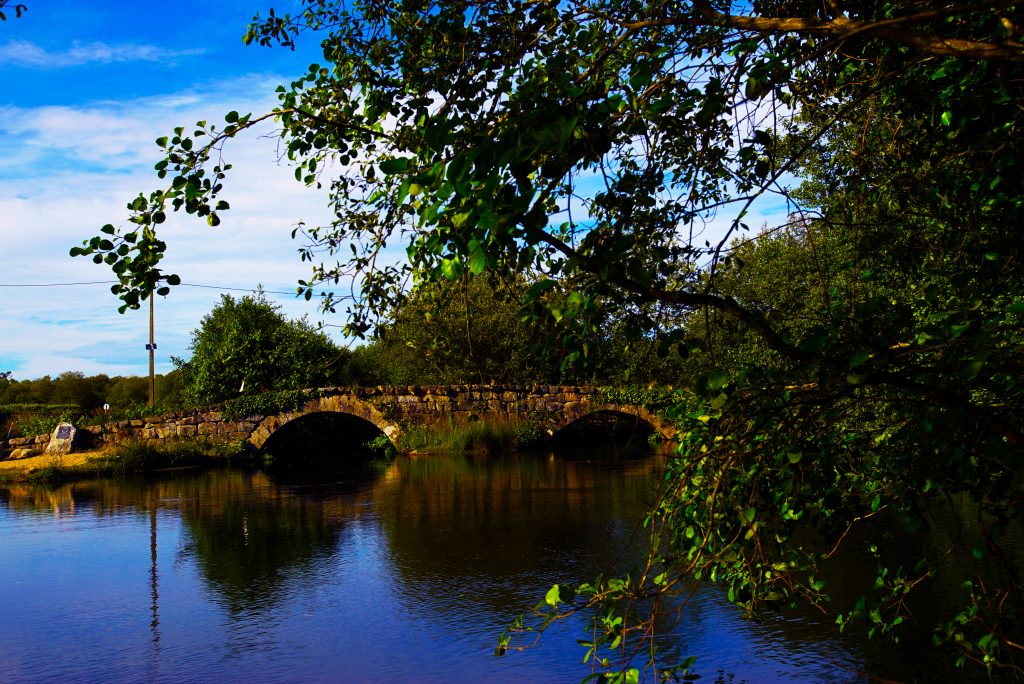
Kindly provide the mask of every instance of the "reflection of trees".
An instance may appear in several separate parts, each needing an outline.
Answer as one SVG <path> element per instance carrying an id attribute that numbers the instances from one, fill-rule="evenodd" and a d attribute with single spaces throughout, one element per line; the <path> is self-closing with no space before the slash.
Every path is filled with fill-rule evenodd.
<path id="1" fill-rule="evenodd" d="M 33 514 L 80 515 L 88 511 L 98 516 L 135 511 L 141 518 L 154 509 L 179 509 L 187 537 L 186 552 L 194 558 L 204 580 L 221 598 L 231 612 L 269 607 L 283 601 L 283 585 L 291 572 L 304 572 L 335 552 L 343 523 L 365 513 L 366 507 L 352 504 L 352 497 L 323 498 L 299 494 L 292 488 L 278 486 L 267 476 L 234 470 L 218 470 L 201 473 L 190 473 L 153 480 L 103 480 L 73 483 L 55 487 L 16 485 L 0 489 L 0 502 L 10 510 Z"/>
<path id="2" fill-rule="evenodd" d="M 109 515 L 114 513 L 135 510 L 142 516 L 161 496 L 159 483 L 136 480 L 99 480 L 95 481 L 68 483 L 57 485 L 14 484 L 0 489 L 0 499 L 8 510 L 36 514 L 48 513 L 58 517 L 75 515 L 89 511 L 99 516 Z"/>
<path id="3" fill-rule="evenodd" d="M 189 482 L 191 491 L 186 493 L 180 506 L 183 521 L 190 539 L 187 552 L 193 555 L 206 583 L 220 595 L 231 612 L 266 609 L 283 600 L 282 587 L 292 571 L 301 573 L 312 569 L 335 552 L 339 534 L 346 520 L 359 513 L 339 501 L 323 501 L 298 495 L 277 486 L 267 476 L 221 471 Z"/>
<path id="4" fill-rule="evenodd" d="M 374 482 L 352 475 L 342 487 L 334 481 L 312 486 L 239 471 L 171 474 L 159 479 L 75 483 L 52 488 L 18 484 L 0 488 L 0 504 L 15 514 L 74 516 L 136 515 L 143 519 L 155 512 L 181 510 L 187 552 L 218 603 L 234 614 L 247 610 L 261 614 L 296 597 L 298 578 L 320 576 L 347 547 L 339 541 L 346 523 L 369 513 L 390 548 L 390 565 L 380 585 L 390 587 L 393 576 L 408 613 L 434 622 L 455 640 L 462 626 L 494 625 L 494 637 L 511 617 L 537 602 L 551 583 L 588 580 L 598 573 L 627 570 L 634 559 L 642 557 L 645 533 L 638 526 L 652 497 L 660 468 L 660 458 L 594 462 L 534 456 L 482 457 L 432 457 L 398 460 Z M 835 627 L 805 615 L 787 615 L 756 625 L 740 621 L 739 611 L 724 601 L 718 588 L 706 587 L 682 612 L 682 627 L 677 626 L 675 610 L 663 609 L 656 631 L 670 636 L 658 644 L 662 651 L 683 656 L 697 652 L 720 664 L 724 653 L 765 649 L 765 660 L 809 658 L 834 646 Z M 905 635 L 904 646 L 895 650 L 876 638 L 864 648 L 867 671 L 885 676 L 928 679 L 939 671 L 918 655 L 921 639 Z M 874 561 L 865 554 L 837 554 L 833 572 L 825 577 L 840 609 L 851 605 L 874 579 Z M 961 529 L 937 517 L 933 522 L 933 553 L 943 552 L 954 543 L 949 531 Z M 904 538 L 890 531 L 899 526 L 879 518 L 881 552 L 892 558 Z M 928 599 L 936 603 L 962 599 L 962 589 L 940 576 Z M 964 504 L 955 511 L 962 520 L 976 517 L 974 505 Z M 1024 544 L 1007 550 L 1015 566 L 1021 567 Z M 869 541 L 853 532 L 848 546 L 851 551 Z M 910 606 L 924 624 L 931 622 L 921 606 Z M 623 551 L 635 537 L 632 553 Z M 907 548 L 908 559 L 919 552 Z M 955 562 L 978 563 L 968 557 Z"/>
<path id="5" fill-rule="evenodd" d="M 625 478 L 602 463 L 569 462 L 551 457 L 519 457 L 479 459 L 433 457 L 402 463 L 400 475 L 386 478 L 379 489 L 379 516 L 387 535 L 395 568 L 405 581 L 403 590 L 407 596 L 452 596 L 492 611 L 501 621 L 535 602 L 551 582 L 577 581 L 631 562 L 644 540 L 639 525 L 652 495 L 658 459 L 630 462 L 641 474 Z M 639 544 L 629 544 L 636 534 Z"/>

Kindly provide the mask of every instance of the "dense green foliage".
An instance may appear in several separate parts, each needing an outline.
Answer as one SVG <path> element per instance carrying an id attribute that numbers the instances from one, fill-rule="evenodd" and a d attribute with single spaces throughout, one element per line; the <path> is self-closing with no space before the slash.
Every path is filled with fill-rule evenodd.
<path id="1" fill-rule="evenodd" d="M 238 396 L 243 391 L 253 394 L 274 390 L 284 390 L 340 384 L 348 351 L 340 349 L 324 334 L 316 330 L 304 320 L 289 320 L 258 291 L 254 296 L 247 295 L 237 300 L 229 295 L 222 295 L 220 303 L 202 319 L 199 327 L 192 332 L 191 359 L 171 358 L 182 375 L 185 397 L 188 402 L 200 405 L 214 403 Z"/>
<path id="2" fill-rule="evenodd" d="M 307 401 L 318 396 L 316 390 L 288 389 L 256 393 L 247 393 L 228 400 L 224 402 L 224 418 L 230 421 L 257 414 L 268 414 L 299 409 Z"/>
<path id="3" fill-rule="evenodd" d="M 673 406 L 684 435 L 654 512 L 650 572 L 571 588 L 555 587 L 542 604 L 541 626 L 579 609 L 595 611 L 587 658 L 616 679 L 636 677 L 627 665 L 651 623 L 616 611 L 646 595 L 688 590 L 701 580 L 721 583 L 731 599 L 752 613 L 800 600 L 834 612 L 844 629 L 863 623 L 870 634 L 899 634 L 910 597 L 951 575 L 963 605 L 932 625 L 939 642 L 991 671 L 1019 677 L 1024 616 L 1020 561 L 1009 550 L 1024 513 L 1024 401 L 1021 358 L 1024 312 L 1019 226 L 1024 225 L 1024 134 L 1019 113 L 1024 102 L 1024 14 L 1014 2 L 956 3 L 920 0 L 730 2 L 534 1 L 355 4 L 310 0 L 296 17 L 271 15 L 252 24 L 247 42 L 290 45 L 308 30 L 320 32 L 325 60 L 279 91 L 280 107 L 262 116 L 227 114 L 223 129 L 203 122 L 157 141 L 166 154 L 156 171 L 169 185 L 134 200 L 128 231 L 109 226 L 74 252 L 112 265 L 125 308 L 176 282 L 157 268 L 164 246 L 155 233 L 170 208 L 219 221 L 223 143 L 262 119 L 275 118 L 298 181 L 329 185 L 337 221 L 309 231 L 304 257 L 319 263 L 305 293 L 353 277 L 349 332 L 364 333 L 407 303 L 423 308 L 423 290 L 405 290 L 409 275 L 443 293 L 467 273 L 531 273 L 522 311 L 546 331 L 547 317 L 573 324 L 544 340 L 569 363 L 593 357 L 592 336 L 618 326 L 631 338 L 691 354 L 692 394 Z M 876 557 L 878 573 L 850 607 L 830 605 L 822 572 L 845 547 Z M 760 236 L 745 234 L 749 211 L 771 195 L 785 201 L 790 219 Z M 940 549 L 930 529 L 938 519 L 952 519 L 951 543 Z M 897 529 L 912 563 L 881 551 Z M 381 250 L 397 242 L 406 247 L 407 262 L 386 264 Z M 685 670 L 646 652 L 663 673 Z M 705 235 L 714 219 L 726 230 Z"/>
<path id="4" fill-rule="evenodd" d="M 434 384 L 539 381 L 552 377 L 549 360 L 541 355 L 531 353 L 531 347 L 541 341 L 539 328 L 523 325 L 518 317 L 524 287 L 519 281 L 508 282 L 496 277 L 472 277 L 465 273 L 459 280 L 424 284 L 416 288 L 407 301 L 382 325 L 378 326 L 374 346 L 390 384 Z"/>
<path id="5" fill-rule="evenodd" d="M 377 327 L 371 343 L 355 348 L 349 362 L 349 372 L 357 385 L 394 384 L 524 383 L 622 385 L 678 382 L 684 377 L 678 354 L 658 354 L 655 339 L 627 331 L 622 323 L 601 310 L 605 301 L 599 300 L 586 325 L 591 329 L 581 338 L 587 352 L 586 363 L 580 362 L 579 316 L 552 315 L 541 304 L 537 313 L 522 310 L 523 299 L 537 282 L 523 275 L 513 276 L 489 273 L 476 276 L 464 272 L 458 279 L 421 282 Z M 549 299 L 559 294 L 548 292 Z"/>
<path id="6" fill-rule="evenodd" d="M 0 378 L 0 406 L 21 405 L 51 406 L 60 404 L 75 408 L 79 412 L 92 412 L 102 408 L 104 404 L 109 404 L 112 410 L 120 410 L 146 403 L 148 396 L 148 379 L 137 376 L 120 376 L 110 377 L 104 374 L 89 376 L 77 371 L 67 371 L 54 378 L 47 376 L 35 379 L 18 380 L 11 378 Z M 179 401 L 180 379 L 176 371 L 166 374 L 158 374 L 156 378 L 157 401 L 166 406 L 175 406 Z"/>

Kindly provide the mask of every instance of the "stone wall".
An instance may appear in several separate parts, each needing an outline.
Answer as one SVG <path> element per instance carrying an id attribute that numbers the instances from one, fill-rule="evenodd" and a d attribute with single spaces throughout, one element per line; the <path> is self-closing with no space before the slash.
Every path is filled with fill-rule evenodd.
<path id="1" fill-rule="evenodd" d="M 80 428 L 76 449 L 96 448 L 130 440 L 165 441 L 180 438 L 199 438 L 221 443 L 237 443 L 258 450 L 278 428 L 302 416 L 324 412 L 340 412 L 363 418 L 379 428 L 394 442 L 404 427 L 450 420 L 462 422 L 484 419 L 531 423 L 552 434 L 575 420 L 598 411 L 612 411 L 637 416 L 666 437 L 674 437 L 674 431 L 642 407 L 605 403 L 596 387 L 467 385 L 447 386 L 409 386 L 358 388 L 323 388 L 305 391 L 309 398 L 297 409 L 253 414 L 237 420 L 226 420 L 222 407 L 107 423 L 103 425 Z M 17 454 L 17 450 L 43 452 L 50 437 L 44 436 L 10 440 L 6 445 L 0 441 L 0 456 Z"/>

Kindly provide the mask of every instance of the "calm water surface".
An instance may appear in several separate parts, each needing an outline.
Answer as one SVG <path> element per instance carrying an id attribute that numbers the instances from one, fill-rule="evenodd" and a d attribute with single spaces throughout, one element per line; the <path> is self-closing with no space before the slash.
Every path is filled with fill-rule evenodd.
<path id="1" fill-rule="evenodd" d="M 316 485 L 244 470 L 168 473 L 147 480 L 82 482 L 55 488 L 15 485 L 0 489 L 0 682 L 98 681 L 113 682 L 257 681 L 262 682 L 577 682 L 588 673 L 576 640 L 584 636 L 583 622 L 567 622 L 552 629 L 534 649 L 494 657 L 497 636 L 513 617 L 542 598 L 552 583 L 586 581 L 599 572 L 628 568 L 643 550 L 638 525 L 652 496 L 660 456 L 628 460 L 566 460 L 547 456 L 402 458 L 375 471 L 337 473 Z M 690 600 L 678 623 L 673 615 L 663 620 L 666 650 L 698 656 L 696 671 L 705 682 L 856 682 L 880 667 L 851 642 L 839 639 L 829 624 L 797 618 L 757 623 L 746 620 L 713 588 Z"/>

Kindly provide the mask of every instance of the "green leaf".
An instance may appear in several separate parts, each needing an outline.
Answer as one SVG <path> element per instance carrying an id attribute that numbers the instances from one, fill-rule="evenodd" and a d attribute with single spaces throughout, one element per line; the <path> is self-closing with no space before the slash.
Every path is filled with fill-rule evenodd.
<path id="1" fill-rule="evenodd" d="M 543 279 L 532 284 L 528 289 L 526 297 L 529 300 L 536 300 L 541 294 L 554 288 L 557 286 L 557 282 L 549 279 Z M 1024 308 L 1024 304 L 1022 304 L 1022 308 Z"/>
<path id="2" fill-rule="evenodd" d="M 714 371 L 707 376 L 707 387 L 709 391 L 714 392 L 723 388 L 729 380 L 730 374 L 725 371 Z"/>
<path id="3" fill-rule="evenodd" d="M 404 157 L 395 157 L 397 158 L 388 159 L 383 161 L 378 165 L 381 172 L 387 175 L 392 175 L 404 172 L 409 168 L 410 160 Z"/>
<path id="4" fill-rule="evenodd" d="M 652 63 L 648 60 L 643 60 L 633 65 L 629 79 L 629 83 L 631 88 L 636 91 L 642 90 L 650 83 L 652 75 Z"/>
<path id="5" fill-rule="evenodd" d="M 478 275 L 484 271 L 486 266 L 486 258 L 482 249 L 478 248 L 470 253 L 468 263 L 470 272 L 475 275 Z"/>
<path id="6" fill-rule="evenodd" d="M 871 353 L 867 351 L 859 351 L 854 353 L 850 357 L 849 364 L 850 368 L 853 368 L 863 364 L 871 358 Z"/>
<path id="7" fill-rule="evenodd" d="M 464 269 L 461 263 L 456 259 L 446 259 L 441 262 L 441 271 L 445 278 L 449 280 L 457 280 L 462 274 Z"/>
<path id="8" fill-rule="evenodd" d="M 471 160 L 469 155 L 465 153 L 461 153 L 454 156 L 447 168 L 446 173 L 446 177 L 448 181 L 454 184 L 459 183 L 463 181 L 470 166 Z"/>

